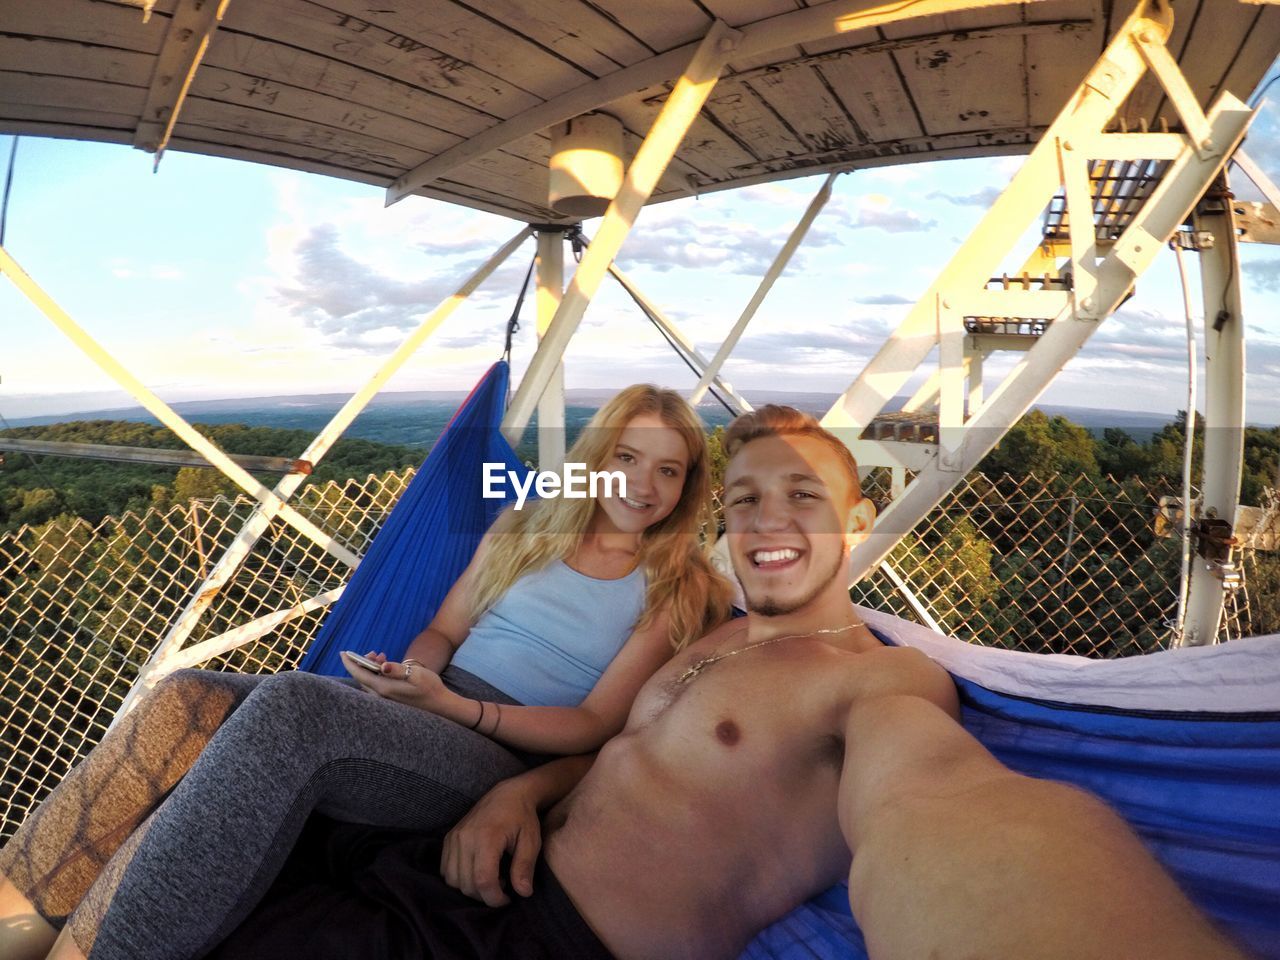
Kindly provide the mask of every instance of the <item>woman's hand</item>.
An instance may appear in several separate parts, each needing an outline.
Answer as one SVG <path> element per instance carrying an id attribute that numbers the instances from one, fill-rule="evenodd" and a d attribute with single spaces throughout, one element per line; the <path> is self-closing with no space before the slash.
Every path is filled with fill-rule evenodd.
<path id="1" fill-rule="evenodd" d="M 374 672 L 352 660 L 342 652 L 342 661 L 349 674 L 365 689 L 380 696 L 432 712 L 440 713 L 451 694 L 444 685 L 439 674 L 412 660 L 401 663 L 390 661 L 383 654 L 371 652 L 365 655 L 380 664 L 381 672 Z"/>
<path id="2" fill-rule="evenodd" d="M 441 872 L 445 881 L 465 894 L 496 907 L 510 902 L 501 884 L 500 865 L 504 853 L 511 852 L 510 879 L 512 890 L 524 897 L 531 895 L 533 871 L 541 846 L 541 828 L 536 802 L 518 781 L 503 781 L 487 793 L 446 836 L 441 859 Z"/>

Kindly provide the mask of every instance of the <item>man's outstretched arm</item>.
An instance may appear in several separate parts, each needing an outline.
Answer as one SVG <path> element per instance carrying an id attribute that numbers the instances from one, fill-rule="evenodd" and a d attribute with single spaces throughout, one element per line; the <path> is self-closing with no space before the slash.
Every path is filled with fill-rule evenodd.
<path id="1" fill-rule="evenodd" d="M 1065 784 L 1023 777 L 1007 769 L 939 707 L 919 697 L 898 695 L 863 699 L 851 707 L 846 729 L 846 751 L 839 798 L 841 824 L 853 854 L 849 885 L 851 905 L 873 960 L 968 957 L 1068 960 L 1084 957 L 1159 957 L 1163 960 L 1246 960 L 1191 904 L 1120 817 L 1093 796 Z"/>

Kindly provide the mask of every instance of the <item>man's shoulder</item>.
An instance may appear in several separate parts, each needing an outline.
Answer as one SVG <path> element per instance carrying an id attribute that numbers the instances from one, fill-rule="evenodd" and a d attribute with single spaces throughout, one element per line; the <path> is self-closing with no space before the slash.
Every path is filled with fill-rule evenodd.
<path id="1" fill-rule="evenodd" d="M 847 685 L 847 695 L 851 700 L 884 696 L 919 696 L 954 710 L 955 686 L 950 676 L 943 668 L 921 651 L 911 647 L 886 645 L 859 652 L 842 651 L 839 660 Z"/>

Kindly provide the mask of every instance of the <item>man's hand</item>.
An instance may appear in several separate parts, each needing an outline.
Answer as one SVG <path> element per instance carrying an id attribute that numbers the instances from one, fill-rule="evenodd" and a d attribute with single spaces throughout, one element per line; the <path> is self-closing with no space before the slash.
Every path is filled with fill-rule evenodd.
<path id="1" fill-rule="evenodd" d="M 519 781 L 503 781 L 485 795 L 445 838 L 441 862 L 441 873 L 448 884 L 490 906 L 501 906 L 510 902 L 501 886 L 500 865 L 504 853 L 511 853 L 510 881 L 515 892 L 526 897 L 532 895 L 532 874 L 541 846 L 541 828 L 536 803 Z"/>

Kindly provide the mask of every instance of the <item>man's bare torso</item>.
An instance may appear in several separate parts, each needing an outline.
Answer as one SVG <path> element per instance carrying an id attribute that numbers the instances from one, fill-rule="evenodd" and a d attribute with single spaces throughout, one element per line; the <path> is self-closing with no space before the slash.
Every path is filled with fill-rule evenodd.
<path id="1" fill-rule="evenodd" d="M 711 958 L 736 956 L 757 930 L 847 874 L 851 857 L 838 820 L 836 798 L 844 759 L 844 718 L 860 684 L 859 674 L 892 675 L 897 657 L 911 652 L 885 650 L 864 627 L 842 638 L 838 647 L 819 638 L 787 639 L 712 663 L 692 681 L 682 684 L 676 679 L 688 666 L 711 652 L 743 646 L 744 621 L 733 621 L 692 646 L 656 674 L 639 693 L 625 731 L 605 745 L 586 780 L 547 817 L 547 860 L 585 918 L 618 957 Z"/>

